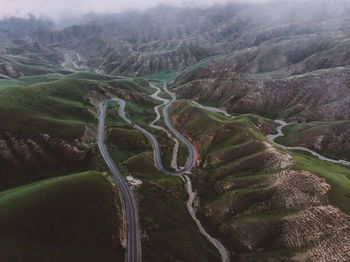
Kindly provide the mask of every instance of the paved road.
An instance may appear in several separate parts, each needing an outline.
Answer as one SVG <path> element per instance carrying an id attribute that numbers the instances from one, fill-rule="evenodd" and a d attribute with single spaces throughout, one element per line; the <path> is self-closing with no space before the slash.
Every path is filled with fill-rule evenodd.
<path id="1" fill-rule="evenodd" d="M 200 104 L 197 102 L 192 100 L 192 104 L 193 103 L 198 107 L 205 110 L 218 113 L 221 113 L 228 117 L 234 117 L 225 111 L 225 110 L 214 107 L 205 106 Z"/>
<path id="2" fill-rule="evenodd" d="M 190 171 L 193 167 L 195 163 L 195 157 L 194 150 L 192 144 L 175 129 L 169 120 L 168 111 L 168 110 L 171 106 L 176 100 L 176 96 L 167 89 L 167 83 L 165 80 L 163 83 L 163 90 L 171 96 L 171 100 L 163 109 L 163 114 L 164 120 L 167 126 L 172 133 L 181 141 L 186 145 L 188 152 L 188 159 L 183 169 L 173 172 L 169 172 L 175 175 L 182 175 Z"/>
<path id="3" fill-rule="evenodd" d="M 162 90 L 158 87 L 154 85 L 150 84 L 151 87 L 156 89 L 157 91 L 149 97 L 151 97 L 151 98 L 162 102 L 162 104 L 154 107 L 154 110 L 157 116 L 155 120 L 154 120 L 148 125 L 151 127 L 162 131 L 165 132 L 169 139 L 173 140 L 175 144 L 174 145 L 173 149 L 171 162 L 171 166 L 174 170 L 178 170 L 177 159 L 178 152 L 180 144 L 177 138 L 176 138 L 165 128 L 161 126 L 154 124 L 160 119 L 161 115 L 159 111 L 159 107 L 160 108 L 170 102 L 169 101 L 169 100 L 158 96 L 161 91 Z"/>
<path id="4" fill-rule="evenodd" d="M 155 164 L 156 168 L 162 172 L 166 174 L 171 175 L 180 176 L 188 172 L 193 168 L 194 164 L 194 150 L 190 142 L 179 133 L 172 125 L 169 120 L 168 114 L 168 110 L 172 103 L 176 101 L 176 97 L 168 91 L 166 82 L 165 81 L 163 87 L 164 91 L 171 95 L 172 99 L 163 109 L 163 114 L 165 122 L 168 127 L 175 135 L 175 136 L 185 144 L 188 150 L 188 159 L 183 169 L 175 171 L 167 170 L 164 166 L 162 162 L 160 152 L 160 148 L 158 143 L 155 137 L 148 131 L 136 124 L 126 117 L 125 112 L 125 101 L 119 98 L 115 98 L 105 101 L 105 103 L 110 102 L 115 102 L 119 103 L 120 107 L 119 108 L 118 113 L 120 117 L 134 128 L 140 131 L 149 139 L 152 144 Z"/>
<path id="5" fill-rule="evenodd" d="M 284 149 L 298 151 L 302 151 L 307 152 L 320 159 L 321 160 L 333 163 L 347 165 L 345 166 L 350 166 L 350 162 L 345 160 L 341 160 L 331 159 L 321 155 L 307 148 L 298 146 L 293 147 L 291 146 L 286 146 L 279 144 L 274 140 L 278 138 L 279 137 L 284 136 L 282 129 L 286 126 L 291 124 L 293 123 L 286 123 L 285 121 L 281 120 L 275 120 L 275 122 L 280 125 L 277 128 L 277 132 L 279 132 L 275 135 L 267 135 L 267 137 L 271 142 L 280 147 Z M 221 113 L 223 113 L 227 116 L 231 116 L 225 111 L 217 108 L 211 107 L 209 107 L 201 105 L 195 101 L 192 101 L 194 104 L 201 108 L 205 110 Z"/>
<path id="6" fill-rule="evenodd" d="M 125 114 L 125 101 L 121 99 L 117 98 L 110 99 L 105 101 L 100 104 L 99 126 L 99 135 L 98 142 L 100 150 L 105 160 L 112 172 L 114 178 L 117 182 L 122 192 L 126 208 L 127 217 L 128 239 L 128 261 L 141 261 L 141 256 L 138 250 L 140 247 L 140 239 L 138 229 L 138 220 L 135 202 L 128 186 L 122 175 L 115 165 L 108 153 L 104 144 L 104 125 L 106 105 L 110 102 L 115 102 L 119 104 L 119 108 L 118 113 L 121 118 L 134 128 L 142 132 L 152 142 L 154 156 L 155 166 L 162 172 L 169 175 L 180 176 L 189 172 L 193 168 L 195 159 L 194 150 L 191 143 L 174 128 L 169 120 L 168 114 L 168 110 L 172 104 L 176 101 L 176 96 L 167 89 L 167 84 L 165 81 L 163 85 L 163 90 L 171 96 L 171 100 L 163 109 L 163 116 L 166 124 L 171 132 L 180 140 L 185 144 L 188 150 L 188 159 L 183 169 L 175 171 L 168 171 L 163 165 L 161 159 L 159 145 L 155 137 L 149 132 L 127 118 Z M 194 220 L 199 228 L 201 233 L 218 249 L 222 257 L 222 261 L 225 262 L 229 261 L 229 257 L 228 252 L 222 244 L 217 240 L 211 237 L 204 229 L 196 217 L 192 204 L 193 204 L 194 194 L 191 187 L 191 191 L 187 189 L 189 193 L 189 201 L 187 205 L 189 211 Z M 187 185 L 190 181 L 189 177 L 185 176 Z"/>
<path id="7" fill-rule="evenodd" d="M 118 113 L 121 118 L 136 129 L 145 134 L 152 144 L 155 162 L 155 166 L 163 173 L 170 175 L 180 176 L 190 171 L 194 165 L 194 151 L 191 143 L 178 132 L 171 124 L 168 117 L 168 110 L 172 103 L 175 102 L 176 98 L 173 94 L 168 91 L 166 82 L 164 82 L 164 91 L 171 95 L 172 101 L 165 106 L 163 110 L 163 114 L 165 119 L 165 122 L 169 128 L 177 137 L 180 140 L 187 146 L 189 154 L 188 161 L 183 169 L 176 171 L 170 171 L 165 168 L 161 160 L 159 144 L 154 136 L 149 132 L 127 118 L 125 114 L 125 101 L 121 99 L 117 98 L 106 100 L 100 103 L 99 114 L 98 141 L 99 149 L 104 159 L 111 171 L 114 179 L 117 183 L 123 196 L 125 205 L 128 235 L 127 244 L 127 262 L 134 262 L 141 261 L 140 252 L 140 239 L 138 225 L 138 218 L 135 201 L 126 181 L 121 173 L 116 166 L 109 154 L 104 143 L 105 135 L 105 117 L 106 107 L 109 102 L 115 102 L 119 104 L 119 108 Z"/>
<path id="8" fill-rule="evenodd" d="M 127 183 L 113 161 L 108 152 L 104 143 L 105 123 L 105 116 L 106 106 L 109 100 L 100 103 L 99 114 L 98 139 L 98 146 L 101 153 L 105 161 L 110 169 L 114 179 L 117 183 L 122 194 L 124 201 L 126 214 L 127 234 L 127 262 L 136 262 L 141 261 L 140 238 L 139 236 L 138 219 L 137 211 L 135 201 Z M 123 104 L 124 101 L 121 100 Z"/>
<path id="9" fill-rule="evenodd" d="M 275 135 L 268 135 L 267 138 L 272 142 L 278 146 L 284 149 L 291 150 L 297 150 L 306 152 L 310 153 L 315 156 L 321 160 L 338 164 L 342 164 L 348 166 L 350 166 L 350 162 L 349 161 L 341 160 L 337 160 L 328 158 L 321 155 L 307 148 L 298 146 L 294 147 L 290 146 L 286 146 L 279 144 L 275 142 L 275 139 L 284 135 L 282 131 L 283 128 L 292 123 L 286 123 L 285 121 L 281 120 L 276 120 L 274 121 L 280 125 L 277 128 L 277 132 L 279 132 Z"/>

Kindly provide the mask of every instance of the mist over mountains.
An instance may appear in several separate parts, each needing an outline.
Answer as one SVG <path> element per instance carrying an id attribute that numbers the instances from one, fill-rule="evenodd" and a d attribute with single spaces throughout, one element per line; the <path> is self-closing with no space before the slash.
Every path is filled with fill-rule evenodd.
<path id="1" fill-rule="evenodd" d="M 254 73 L 262 73 L 278 71 L 277 75 L 293 75 L 324 68 L 348 65 L 348 50 L 349 18 L 350 4 L 345 1 L 321 1 L 274 2 L 264 3 L 234 3 L 203 8 L 194 7 L 190 8 L 173 7 L 164 5 L 144 11 L 130 11 L 117 14 L 92 14 L 84 16 L 73 24 L 60 29 L 54 21 L 32 18 L 27 19 L 15 18 L 4 18 L 0 23 L 0 41 L 4 42 L 18 39 L 37 42 L 53 47 L 64 49 L 73 50 L 81 56 L 80 64 L 108 74 L 144 75 L 159 71 L 181 70 L 197 63 L 205 58 L 218 56 L 214 67 L 221 70 Z M 316 57 L 312 56 L 321 53 Z"/>
<path id="2" fill-rule="evenodd" d="M 67 0 L 58 1 L 48 0 L 38 0 L 29 2 L 24 0 L 15 0 L 8 2 L 1 0 L 0 3 L 7 7 L 0 10 L 0 17 L 9 17 L 13 16 L 22 18 L 31 15 L 38 17 L 43 17 L 52 19 L 56 21 L 75 18 L 76 19 L 87 14 L 95 13 L 104 14 L 120 13 L 129 10 L 135 10 L 144 11 L 162 4 L 174 7 L 207 7 L 220 4 L 239 3 L 260 3 L 276 1 L 281 1 L 279 0 L 194 0 L 190 1 L 178 0 L 132 0 L 128 1 L 114 0 L 102 0 L 98 1 L 80 0 L 67 1 Z M 293 0 L 296 1 L 308 1 L 306 0 Z"/>
<path id="3" fill-rule="evenodd" d="M 189 2 L 178 0 L 115 1 L 111 0 L 31 1 L 13 0 L 0 10 L 0 162 L 0 261 L 52 262 L 103 261 L 170 261 L 212 262 L 245 261 L 350 261 L 350 105 L 350 2 L 343 0 L 326 1 L 306 0 L 291 1 L 275 0 L 210 0 Z"/>

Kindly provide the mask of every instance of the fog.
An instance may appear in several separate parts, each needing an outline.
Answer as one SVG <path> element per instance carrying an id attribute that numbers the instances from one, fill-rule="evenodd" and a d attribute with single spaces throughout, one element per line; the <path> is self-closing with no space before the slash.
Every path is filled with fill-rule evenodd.
<path id="1" fill-rule="evenodd" d="M 190 1 L 180 0 L 104 0 L 31 0 L 33 1 L 26 0 L 0 0 L 1 7 L 0 12 L 0 18 L 15 16 L 18 17 L 26 17 L 29 15 L 34 15 L 35 17 L 46 18 L 57 20 L 70 17 L 76 17 L 90 13 L 115 13 L 131 9 L 142 10 L 154 7 L 160 4 L 163 4 L 173 6 L 190 6 L 203 7 L 215 4 L 224 4 L 232 2 L 255 3 L 267 2 L 273 0 L 192 0 Z"/>

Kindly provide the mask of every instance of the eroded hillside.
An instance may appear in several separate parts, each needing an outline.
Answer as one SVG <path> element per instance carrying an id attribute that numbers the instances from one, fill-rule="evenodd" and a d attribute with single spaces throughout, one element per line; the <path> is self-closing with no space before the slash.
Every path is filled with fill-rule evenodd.
<path id="1" fill-rule="evenodd" d="M 99 102 L 108 98 L 116 96 L 145 104 L 148 98 L 140 94 L 140 90 L 144 91 L 148 85 L 144 80 L 113 79 L 90 72 L 81 72 L 68 75 L 45 75 L 30 77 L 22 77 L 16 80 L 1 80 L 0 97 L 1 102 L 0 127 L 0 179 L 1 183 L 0 202 L 1 209 L 0 226 L 3 230 L 1 241 L 1 261 L 37 261 L 40 253 L 40 259 L 56 261 L 96 260 L 101 259 L 105 261 L 124 261 L 126 244 L 123 216 L 123 208 L 118 189 L 107 172 L 107 168 L 97 150 L 96 142 L 97 130 L 97 113 Z"/>
<path id="2" fill-rule="evenodd" d="M 257 259 L 264 261 L 285 259 L 289 261 L 299 261 L 305 259 L 311 261 L 325 261 L 330 259 L 345 261 L 349 259 L 349 231 L 350 223 L 349 216 L 338 207 L 342 200 L 329 199 L 330 191 L 337 194 L 337 188 L 333 188 L 334 182 L 329 180 L 323 173 L 319 173 L 312 165 L 308 165 L 308 170 L 303 170 L 300 165 L 303 161 L 303 156 L 296 157 L 285 152 L 277 150 L 266 142 L 263 135 L 256 124 L 256 117 L 242 116 L 232 120 L 226 117 L 204 111 L 187 102 L 178 102 L 171 111 L 172 121 L 186 136 L 193 143 L 197 150 L 197 164 L 193 175 L 194 183 L 197 193 L 197 206 L 200 217 L 212 234 L 221 240 L 231 252 L 232 259 L 239 261 L 253 261 Z M 269 125 L 268 121 L 260 118 L 260 122 Z M 334 164 L 333 175 L 338 176 L 337 172 Z M 344 173 L 347 178 L 349 173 L 344 169 Z"/>
<path id="3" fill-rule="evenodd" d="M 183 75 L 178 78 L 173 86 L 181 97 L 192 99 L 217 106 L 226 108 L 229 112 L 236 113 L 253 113 L 270 117 L 271 118 L 281 118 L 290 121 L 306 122 L 313 121 L 323 121 L 346 120 L 350 117 L 350 108 L 348 107 L 350 90 L 349 83 L 350 71 L 347 69 L 335 69 L 324 71 L 317 71 L 313 73 L 292 77 L 280 79 L 267 78 L 251 75 L 232 73 L 217 73 L 204 68 Z"/>

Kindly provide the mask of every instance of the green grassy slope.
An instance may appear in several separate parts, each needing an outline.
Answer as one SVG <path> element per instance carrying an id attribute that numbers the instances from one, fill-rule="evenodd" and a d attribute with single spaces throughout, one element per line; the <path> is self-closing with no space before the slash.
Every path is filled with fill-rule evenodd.
<path id="1" fill-rule="evenodd" d="M 88 125 L 92 133 L 96 121 L 93 115 L 94 107 L 87 102 L 86 97 L 88 92 L 87 81 L 71 79 L 60 79 L 60 80 L 24 86 L 9 86 L 0 88 L 0 139 L 8 147 L 0 149 L 3 156 L 11 155 L 11 159 L 1 158 L 0 163 L 2 170 L 0 178 L 1 182 L 1 190 L 58 175 L 90 169 L 91 147 L 80 147 L 82 153 L 78 155 L 68 146 L 76 144 L 76 140 L 82 138 Z M 49 135 L 50 140 L 45 139 L 44 134 Z M 86 142 L 91 139 L 86 137 Z M 35 79 L 31 77 L 30 82 Z M 43 78 L 39 77 L 35 81 Z"/>
<path id="2" fill-rule="evenodd" d="M 24 256 L 30 261 L 44 261 L 50 255 L 53 262 L 66 257 L 68 261 L 105 261 L 121 261 L 120 251 L 112 249 L 112 237 L 116 229 L 111 227 L 111 220 L 118 222 L 118 214 L 111 204 L 111 189 L 100 176 L 90 172 L 76 175 L 65 175 L 69 173 L 95 169 L 106 171 L 93 140 L 89 140 L 88 158 L 84 161 L 73 160 L 70 166 L 65 158 L 60 158 L 62 151 L 51 156 L 55 164 L 65 167 L 39 168 L 45 161 L 41 159 L 29 169 L 34 173 L 29 176 L 24 173 L 15 171 L 10 174 L 1 174 L 3 189 L 13 188 L 0 194 L 0 206 L 9 210 L 5 220 L 0 220 L 0 225 L 9 229 L 3 233 L 3 239 L 7 239 L 1 261 L 20 261 Z M 126 108 L 127 116 L 153 133 L 159 141 L 162 149 L 162 158 L 170 165 L 172 142 L 163 134 L 148 127 L 148 123 L 155 118 L 154 106 L 158 103 L 148 96 L 154 92 L 142 79 L 112 79 L 103 77 L 90 72 L 79 72 L 68 76 L 60 75 L 47 75 L 35 77 L 23 77 L 19 80 L 23 85 L 6 85 L 0 89 L 0 122 L 8 124 L 0 127 L 0 139 L 8 139 L 8 133 L 16 137 L 35 140 L 43 149 L 47 149 L 39 134 L 45 133 L 73 144 L 84 134 L 86 125 L 91 126 L 91 132 L 95 133 L 97 104 L 91 97 L 91 91 L 94 99 L 103 99 L 102 89 L 124 99 L 127 103 Z M 185 261 L 220 261 L 219 255 L 214 247 L 201 235 L 186 208 L 187 194 L 180 178 L 166 176 L 154 168 L 151 145 L 144 135 L 124 123 L 118 117 L 116 104 L 111 103 L 107 109 L 107 144 L 113 158 L 124 175 L 131 175 L 142 180 L 143 184 L 136 192 L 144 238 L 142 243 L 144 261 L 170 261 L 175 259 Z M 13 255 L 13 249 L 21 250 L 19 254 Z M 47 177 L 66 176 L 46 180 Z M 30 214 L 25 221 L 24 213 Z M 94 229 L 87 231 L 95 222 Z M 34 184 L 27 184 L 34 181 L 41 181 Z M 7 165 L 6 170 L 11 170 Z"/>
<path id="3" fill-rule="evenodd" d="M 68 139 L 77 136 L 83 132 L 85 122 L 92 122 L 93 118 L 84 104 L 84 97 L 86 94 L 86 82 L 77 80 L 64 80 L 66 79 L 53 82 L 33 85 L 28 87 L 14 87 L 4 88 L 0 90 L 0 121 L 8 125 L 1 125 L 0 133 L 9 132 L 16 135 L 36 136 L 44 132 L 55 134 L 59 137 Z"/>
<path id="4" fill-rule="evenodd" d="M 108 120 L 109 118 L 107 143 L 109 146 L 109 152 L 124 176 L 130 175 L 141 180 L 143 184 L 136 192 L 139 205 L 139 213 L 141 226 L 144 236 L 142 244 L 143 252 L 143 261 L 173 261 L 177 260 L 184 261 L 219 261 L 219 255 L 206 239 L 199 233 L 197 228 L 189 214 L 185 204 L 188 197 L 183 184 L 180 178 L 176 177 L 167 176 L 157 170 L 154 166 L 152 149 L 150 143 L 142 133 L 127 125 L 117 117 L 115 105 L 109 107 L 115 109 L 108 112 Z"/>
<path id="5" fill-rule="evenodd" d="M 11 197 L 9 201 L 4 198 L 4 209 L 8 208 L 10 213 L 1 223 L 9 229 L 2 235 L 8 244 L 2 246 L 4 253 L 1 261 L 21 261 L 24 256 L 30 261 L 41 261 L 37 254 L 42 253 L 42 262 L 50 255 L 53 261 L 68 257 L 67 261 L 93 261 L 108 261 L 113 258 L 116 262 L 120 256 L 108 247 L 105 232 L 114 232 L 109 223 L 111 210 L 106 207 L 110 200 L 104 198 L 104 205 L 99 199 L 108 194 L 100 188 L 100 183 L 93 173 L 88 173 L 43 180 L 47 178 L 92 169 L 107 170 L 95 146 L 90 144 L 86 161 L 74 160 L 70 166 L 66 159 L 61 157 L 64 153 L 58 150 L 54 155 L 44 142 L 40 134 L 44 133 L 72 144 L 84 134 L 86 125 L 92 126 L 90 133 L 96 132 L 92 127 L 96 125 L 96 103 L 93 99 L 103 99 L 103 89 L 127 101 L 126 114 L 134 121 L 145 127 L 156 117 L 153 108 L 157 103 L 147 96 L 153 92 L 142 79 L 110 79 L 88 72 L 79 72 L 69 76 L 57 75 L 46 75 L 34 77 L 23 77 L 14 84 L 5 84 L 0 90 L 0 122 L 7 124 L 0 127 L 0 139 L 8 140 L 9 134 L 28 144 L 27 138 L 35 141 L 53 161 L 50 167 L 45 165 L 45 159 L 40 158 L 33 164 L 22 163 L 26 170 L 31 170 L 30 176 L 23 170 L 14 169 L 0 161 L 0 167 L 7 171 L 0 175 L 2 190 L 11 189 L 2 193 Z M 121 122 L 116 113 L 117 105 L 111 104 L 107 110 L 107 142 L 112 156 L 125 175 L 132 175 L 144 181 L 143 187 L 137 191 L 142 229 L 150 238 L 145 238 L 144 253 L 145 261 L 165 261 L 174 258 L 187 261 L 199 258 L 203 261 L 219 261 L 219 257 L 215 249 L 200 235 L 185 206 L 187 196 L 180 178 L 166 177 L 155 169 L 150 144 L 143 135 Z M 163 151 L 167 154 L 169 139 L 162 134 L 155 133 L 160 142 Z M 105 227 L 97 227 L 90 232 L 86 232 L 86 227 L 93 224 L 89 219 L 98 223 L 104 219 Z M 97 212 L 104 212 L 104 215 L 93 213 L 82 199 L 92 203 L 91 208 Z M 20 203 L 17 209 L 9 209 L 14 201 Z M 24 223 L 23 212 L 29 213 L 28 223 Z M 94 194 L 92 184 L 99 188 L 98 193 Z M 13 254 L 14 248 L 21 251 L 19 255 Z M 170 153 L 162 158 L 170 160 Z M 31 147 L 31 154 L 38 156 Z M 165 217 L 163 211 L 172 214 Z M 113 242 L 110 234 L 108 243 Z M 28 184 L 39 180 L 38 184 Z M 36 236 L 32 230 L 39 231 Z M 50 232 L 51 227 L 58 228 Z M 85 195 L 91 190 L 91 195 Z M 88 250 L 83 254 L 82 249 Z M 24 197 L 29 201 L 22 201 Z"/>
<path id="6" fill-rule="evenodd" d="M 20 81 L 27 85 L 30 85 L 38 83 L 55 81 L 60 79 L 64 76 L 60 74 L 45 74 L 43 75 L 25 76 L 18 78 L 17 81 Z"/>
<path id="7" fill-rule="evenodd" d="M 239 261 L 255 261 L 258 257 L 262 261 L 272 261 L 277 257 L 281 259 L 289 259 L 306 250 L 286 248 L 275 242 L 280 233 L 279 227 L 284 219 L 299 212 L 299 208 L 283 208 L 276 206 L 269 209 L 264 207 L 269 203 L 276 201 L 273 190 L 269 185 L 268 179 L 281 170 L 269 170 L 268 162 L 269 156 L 266 151 L 266 138 L 256 127 L 256 120 L 260 117 L 249 115 L 243 115 L 234 119 L 229 119 L 217 114 L 202 110 L 185 100 L 181 100 L 176 102 L 170 113 L 172 121 L 175 125 L 194 145 L 198 153 L 198 165 L 192 176 L 193 185 L 198 192 L 200 202 L 199 215 L 201 220 L 212 235 L 222 240 L 225 246 L 236 254 L 232 259 Z M 292 156 L 293 164 L 289 169 L 298 170 L 307 170 L 324 178 L 331 186 L 329 193 L 330 203 L 340 208 L 349 215 L 350 211 L 348 201 L 350 191 L 349 168 L 320 161 L 313 157 L 296 152 L 288 152 Z M 245 240 L 252 245 L 249 249 L 245 245 Z M 259 121 L 269 121 L 261 118 Z"/>
<path id="8" fill-rule="evenodd" d="M 110 185 L 102 175 L 92 172 L 71 175 L 45 180 L 6 191 L 0 192 L 0 227 L 1 231 L 0 242 L 0 260 L 5 262 L 28 261 L 107 261 L 124 261 L 124 251 L 120 245 L 113 246 L 118 242 L 113 243 L 113 239 L 118 232 L 121 221 L 115 206 L 121 203 L 114 203 L 115 195 Z"/>
<path id="9" fill-rule="evenodd" d="M 6 189 L 24 184 L 59 175 L 93 169 L 96 156 L 98 152 L 93 143 L 96 139 L 97 111 L 98 101 L 108 97 L 106 92 L 132 102 L 137 103 L 153 105 L 145 95 L 147 83 L 140 79 L 112 80 L 92 72 L 84 71 L 67 76 L 59 75 L 47 75 L 28 77 L 23 77 L 19 80 L 0 80 L 9 82 L 0 88 L 0 146 L 0 154 L 4 157 L 0 158 L 0 167 L 2 171 L 0 175 L 0 189 Z M 16 84 L 20 82 L 22 86 Z"/>
<path id="10" fill-rule="evenodd" d="M 126 116 L 134 122 L 150 132 L 155 136 L 158 142 L 160 147 L 162 160 L 165 167 L 171 169 L 170 165 L 172 153 L 174 142 L 167 137 L 166 133 L 160 130 L 151 128 L 148 123 L 152 122 L 156 117 L 156 113 L 154 111 L 154 107 L 158 102 L 150 98 L 146 99 L 137 101 L 138 100 L 131 100 L 127 101 L 125 109 Z M 109 114 L 108 115 L 107 123 L 110 123 L 113 127 L 113 120 L 120 121 L 116 123 L 119 124 L 123 123 L 116 114 L 118 109 L 118 104 L 114 103 L 110 103 L 108 110 Z M 155 92 L 153 89 L 142 89 L 138 90 L 133 87 L 134 92 L 138 93 L 142 96 L 147 96 Z"/>
<path id="11" fill-rule="evenodd" d="M 350 144 L 349 135 L 350 121 L 336 121 L 332 122 L 313 122 L 305 124 L 296 123 L 285 127 L 283 131 L 285 136 L 277 138 L 277 142 L 284 145 L 297 146 L 305 146 L 319 153 L 331 158 L 342 159 L 346 159 L 350 160 Z"/>
<path id="12" fill-rule="evenodd" d="M 319 160 L 314 157 L 307 154 L 295 152 L 290 152 L 295 162 L 294 168 L 297 170 L 307 170 L 311 172 L 315 173 L 322 177 L 326 179 L 327 183 L 331 184 L 331 189 L 329 193 L 329 199 L 332 204 L 342 209 L 346 213 L 350 216 L 350 206 L 349 202 L 350 194 L 350 168 L 343 166 Z"/>
<path id="13" fill-rule="evenodd" d="M 243 115 L 230 121 L 219 120 L 222 116 L 196 108 L 192 103 L 185 101 L 179 101 L 177 107 L 171 113 L 172 115 L 184 113 L 193 115 L 190 122 L 178 128 L 191 131 L 184 131 L 189 136 L 196 137 L 196 135 L 205 136 L 207 132 L 215 136 L 210 145 L 202 144 L 199 151 L 200 155 L 200 161 L 207 163 L 207 167 L 201 169 L 205 173 L 210 173 L 210 178 L 207 183 L 217 176 L 221 177 L 234 172 L 234 179 L 241 177 L 253 175 L 254 180 L 256 177 L 256 170 L 258 162 L 251 162 L 255 164 L 247 165 L 243 163 L 247 162 L 258 160 L 255 156 L 264 149 L 261 145 L 254 143 L 253 139 L 266 140 L 265 138 L 252 124 L 250 115 Z M 330 195 L 332 203 L 339 207 L 345 212 L 350 214 L 350 207 L 347 202 L 350 190 L 349 168 L 343 166 L 322 161 L 308 154 L 292 151 L 287 151 L 291 155 L 294 161 L 293 169 L 300 170 L 308 170 L 324 177 L 331 186 Z M 224 123 L 231 122 L 231 125 L 239 125 L 229 133 L 225 135 L 221 130 L 225 128 L 229 129 L 229 125 Z M 210 199 L 210 195 L 206 190 L 205 197 Z M 296 133 L 292 131 L 286 131 L 291 133 L 292 137 Z M 201 133 L 205 125 L 207 131 Z M 287 128 L 295 129 L 293 124 Z"/>

